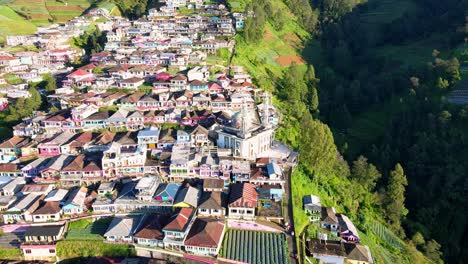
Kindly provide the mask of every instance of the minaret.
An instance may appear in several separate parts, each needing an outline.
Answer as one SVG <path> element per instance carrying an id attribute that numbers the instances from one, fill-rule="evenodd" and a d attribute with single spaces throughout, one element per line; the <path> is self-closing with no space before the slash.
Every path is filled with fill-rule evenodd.
<path id="1" fill-rule="evenodd" d="M 249 134 L 248 127 L 248 123 L 249 119 L 247 110 L 245 98 L 244 97 L 242 107 L 240 113 L 240 118 L 242 119 L 241 121 L 239 134 L 238 136 L 242 138 L 246 138 L 250 136 Z"/>
<path id="2" fill-rule="evenodd" d="M 262 124 L 265 128 L 269 128 L 270 127 L 269 116 L 269 96 L 267 92 L 265 92 L 263 106 L 263 111 Z"/>

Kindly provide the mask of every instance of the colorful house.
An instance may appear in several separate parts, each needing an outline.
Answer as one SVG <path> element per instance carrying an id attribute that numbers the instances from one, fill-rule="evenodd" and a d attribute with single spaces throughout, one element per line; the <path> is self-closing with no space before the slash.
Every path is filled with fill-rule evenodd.
<path id="1" fill-rule="evenodd" d="M 176 211 L 171 217 L 168 224 L 162 229 L 165 235 L 164 240 L 164 247 L 167 249 L 179 251 L 183 250 L 184 242 L 185 239 L 195 218 L 194 213 L 195 210 L 192 208 L 182 208 Z"/>
<path id="2" fill-rule="evenodd" d="M 56 261 L 56 242 L 61 239 L 62 239 L 65 231 L 65 225 L 45 225 L 43 226 L 29 226 L 24 235 L 25 241 L 20 247 L 23 253 L 23 255 L 26 261 L 35 261 L 39 260 L 52 261 Z"/>
<path id="3" fill-rule="evenodd" d="M 168 201 L 173 202 L 180 187 L 180 183 L 163 183 L 165 184 L 160 184 L 155 194 L 155 199 L 158 201 Z"/>
<path id="4" fill-rule="evenodd" d="M 200 190 L 197 188 L 190 186 L 188 186 L 183 188 L 178 192 L 173 205 L 174 208 L 179 207 L 191 207 L 195 208 L 198 206 L 198 202 L 200 197 Z"/>
<path id="5" fill-rule="evenodd" d="M 21 147 L 29 143 L 31 141 L 27 138 L 24 138 L 15 136 L 0 144 L 0 163 L 7 163 L 12 161 L 18 158 L 21 154 Z"/>
<path id="6" fill-rule="evenodd" d="M 75 189 L 70 193 L 70 194 L 68 198 L 65 202 L 63 207 L 62 208 L 62 213 L 65 214 L 80 214 L 84 212 L 85 208 L 85 204 L 84 204 L 87 192 L 87 188 L 83 187 Z"/>

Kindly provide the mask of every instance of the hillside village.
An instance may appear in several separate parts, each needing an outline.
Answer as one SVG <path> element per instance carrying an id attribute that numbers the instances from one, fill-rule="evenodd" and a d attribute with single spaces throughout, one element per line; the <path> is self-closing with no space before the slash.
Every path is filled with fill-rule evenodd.
<path id="1" fill-rule="evenodd" d="M 101 235 L 105 243 L 134 245 L 138 256 L 152 257 L 154 253 L 172 254 L 201 261 L 219 261 L 249 263 L 259 263 L 254 254 L 268 256 L 261 263 L 287 263 L 296 261 L 290 205 L 289 175 L 297 163 L 298 154 L 274 139 L 275 130 L 281 123 L 281 115 L 272 104 L 272 96 L 252 83 L 251 75 L 240 66 L 211 60 L 222 52 L 232 53 L 235 47 L 234 36 L 244 25 L 246 14 L 229 12 L 224 5 L 199 1 L 166 0 L 162 7 L 150 10 L 146 17 L 134 21 L 110 15 L 107 9 L 97 8 L 64 24 L 40 28 L 35 35 L 6 37 L 6 47 L 35 46 L 39 51 L 1 52 L 0 63 L 1 105 L 4 110 L 17 99 L 30 96 L 27 83 L 41 81 L 43 74 L 51 73 L 60 84 L 53 94 L 46 95 L 48 105 L 58 110 L 50 112 L 37 111 L 13 128 L 13 136 L 0 144 L 0 208 L 4 224 L 3 231 L 12 235 L 25 260 L 57 260 L 57 242 L 69 239 L 74 231 L 73 223 L 89 219 L 92 225 L 105 223 Z M 304 197 L 304 210 L 310 217 L 311 224 L 321 229 L 319 238 L 307 241 L 306 251 L 309 256 L 327 263 L 374 263 L 368 247 L 361 244 L 357 230 L 347 217 L 321 205 L 319 196 Z M 89 54 L 71 45 L 71 39 L 82 35 L 91 24 L 106 34 L 107 41 L 102 51 Z M 246 234 L 245 244 L 258 249 L 253 252 L 231 252 L 230 246 Z M 278 249 L 272 252 L 252 238 L 258 235 Z M 69 63 L 84 57 L 88 63 L 79 67 L 71 67 Z M 179 8 L 197 10 L 197 14 L 185 15 L 179 13 Z M 19 80 L 13 84 L 8 81 L 12 79 Z"/>

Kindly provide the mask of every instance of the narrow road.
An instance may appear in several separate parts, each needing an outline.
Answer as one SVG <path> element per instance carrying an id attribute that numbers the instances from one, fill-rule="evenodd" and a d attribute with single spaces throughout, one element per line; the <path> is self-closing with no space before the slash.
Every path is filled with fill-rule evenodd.
<path id="1" fill-rule="evenodd" d="M 298 263 L 297 256 L 298 254 L 295 236 L 296 235 L 295 230 L 294 223 L 292 199 L 291 181 L 292 169 L 291 167 L 287 173 L 287 179 L 285 182 L 285 189 L 288 201 L 288 206 L 286 207 L 287 211 L 287 215 L 286 222 L 288 222 L 290 227 L 287 236 L 288 245 L 290 253 L 290 259 L 291 263 L 295 264 Z"/>

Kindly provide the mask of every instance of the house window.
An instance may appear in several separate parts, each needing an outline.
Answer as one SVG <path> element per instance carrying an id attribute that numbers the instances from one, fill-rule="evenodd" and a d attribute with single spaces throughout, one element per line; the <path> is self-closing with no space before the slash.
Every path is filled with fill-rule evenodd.
<path id="1" fill-rule="evenodd" d="M 55 249 L 49 249 L 49 253 L 54 254 L 55 254 Z"/>
<path id="2" fill-rule="evenodd" d="M 25 254 L 31 254 L 31 249 L 26 249 L 25 252 Z"/>

